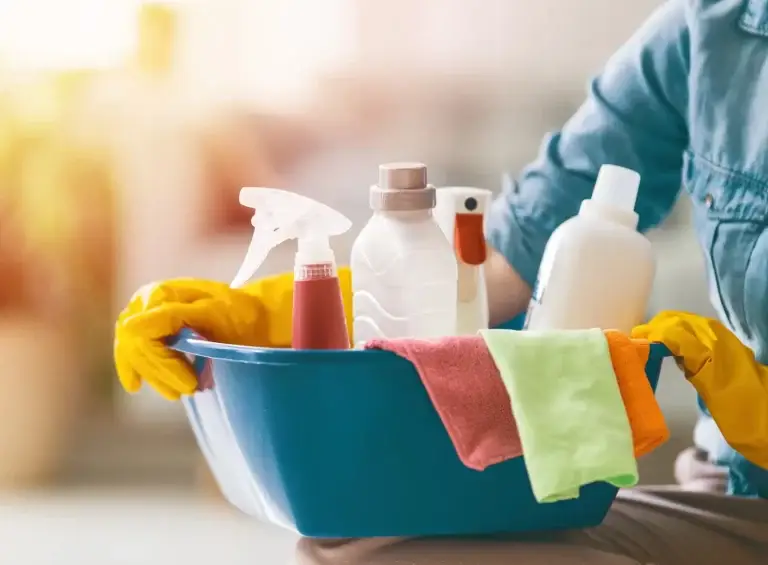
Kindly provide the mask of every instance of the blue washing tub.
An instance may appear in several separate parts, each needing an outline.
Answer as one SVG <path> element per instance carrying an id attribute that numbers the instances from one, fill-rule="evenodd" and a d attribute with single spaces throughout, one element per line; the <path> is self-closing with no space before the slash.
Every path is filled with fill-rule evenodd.
<path id="1" fill-rule="evenodd" d="M 235 346 L 206 342 L 184 332 L 170 346 L 193 357 L 199 371 L 209 359 L 215 383 L 213 390 L 197 393 L 183 402 L 201 448 L 227 500 L 243 511 L 311 537 L 334 538 L 392 536 L 464 535 L 584 528 L 601 523 L 618 490 L 604 482 L 583 487 L 580 499 L 540 505 L 534 500 L 522 457 L 479 472 L 466 468 L 460 460 L 412 364 L 388 351 L 298 351 Z M 666 348 L 653 344 L 646 372 L 655 389 Z"/>

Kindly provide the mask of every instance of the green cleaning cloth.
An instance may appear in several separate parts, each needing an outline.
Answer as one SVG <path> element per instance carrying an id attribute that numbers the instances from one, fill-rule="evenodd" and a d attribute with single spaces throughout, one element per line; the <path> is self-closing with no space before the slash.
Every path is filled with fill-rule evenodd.
<path id="1" fill-rule="evenodd" d="M 630 487 L 637 483 L 638 475 L 631 430 L 614 371 L 606 338 L 600 329 L 589 330 L 545 331 L 484 330 L 480 332 L 497 366 L 509 394 L 521 441 L 524 459 L 535 499 L 541 503 L 577 498 L 581 486 L 603 480 L 618 487 Z"/>

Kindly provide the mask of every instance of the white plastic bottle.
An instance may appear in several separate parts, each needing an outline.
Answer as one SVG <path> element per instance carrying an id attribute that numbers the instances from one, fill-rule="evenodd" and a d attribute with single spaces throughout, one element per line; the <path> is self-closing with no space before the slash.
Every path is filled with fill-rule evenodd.
<path id="1" fill-rule="evenodd" d="M 408 337 L 425 338 L 454 335 L 456 328 L 457 262 L 452 248 L 433 216 L 436 199 L 434 187 L 428 185 L 426 166 L 414 163 L 392 163 L 379 167 L 379 183 L 370 188 L 370 204 L 374 213 L 354 243 L 351 254 L 354 313 L 354 339 L 357 346 L 371 339 Z"/>
<path id="2" fill-rule="evenodd" d="M 614 329 L 627 333 L 644 319 L 655 273 L 655 262 L 650 242 L 637 231 L 638 217 L 634 210 L 641 176 L 637 172 L 613 165 L 604 165 L 600 170 L 591 199 L 583 201 L 578 215 L 566 221 L 556 229 L 547 244 L 525 323 L 526 328 L 534 330 L 559 329 Z"/>

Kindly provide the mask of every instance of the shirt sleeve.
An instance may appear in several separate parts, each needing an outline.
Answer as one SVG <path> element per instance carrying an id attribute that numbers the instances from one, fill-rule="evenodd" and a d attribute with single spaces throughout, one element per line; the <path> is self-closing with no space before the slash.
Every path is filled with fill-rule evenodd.
<path id="1" fill-rule="evenodd" d="M 673 207 L 680 189 L 683 152 L 688 144 L 687 122 L 689 59 L 689 47 L 686 0 L 670 0 L 656 10 L 628 42 L 613 55 L 600 75 L 591 82 L 587 99 L 560 131 L 546 137 L 536 161 L 524 169 L 517 183 L 505 188 L 492 205 L 488 215 L 488 235 L 490 244 L 505 256 L 510 264 L 529 285 L 533 286 L 546 242 L 557 226 L 577 213 L 581 202 L 590 196 L 599 168 L 604 164 L 613 164 L 636 170 L 642 176 L 636 208 L 640 218 L 640 230 L 646 230 L 660 223 Z"/>

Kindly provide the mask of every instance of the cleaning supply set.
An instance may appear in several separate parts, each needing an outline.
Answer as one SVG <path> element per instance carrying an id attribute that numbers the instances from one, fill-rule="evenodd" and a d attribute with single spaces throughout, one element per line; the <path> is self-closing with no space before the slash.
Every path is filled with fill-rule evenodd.
<path id="1" fill-rule="evenodd" d="M 119 326 L 136 330 L 153 318 L 152 347 L 164 338 L 171 349 L 186 355 L 198 375 L 213 374 L 213 386 L 169 388 L 182 398 L 199 442 L 228 500 L 241 509 L 313 537 L 462 534 L 545 530 L 596 525 L 604 516 L 618 488 L 636 481 L 635 457 L 653 449 L 667 438 L 653 393 L 665 348 L 628 338 L 622 321 L 636 315 L 638 304 L 596 327 L 622 330 L 614 333 L 583 326 L 590 322 L 577 311 L 581 332 L 489 330 L 484 265 L 487 255 L 482 219 L 491 197 L 488 190 L 458 187 L 436 189 L 428 184 L 425 165 L 400 163 L 380 166 L 378 183 L 369 189 L 373 215 L 352 246 L 351 269 L 337 268 L 328 238 L 348 232 L 351 222 L 338 212 L 296 193 L 266 188 L 243 188 L 241 203 L 254 209 L 254 234 L 245 259 L 230 288 L 220 284 L 207 302 L 226 312 L 229 297 L 239 297 L 242 320 L 250 320 L 257 332 L 222 332 L 205 324 L 200 292 L 189 291 L 190 304 L 176 305 L 170 293 L 163 314 L 145 312 L 143 302 Z M 640 250 L 628 211 L 614 210 L 597 189 L 593 204 L 584 203 L 574 238 L 584 240 L 577 249 L 593 269 L 622 248 Z M 272 249 L 290 239 L 298 239 L 294 276 L 284 275 L 246 284 Z M 553 269 L 540 279 L 548 294 L 537 323 L 533 307 L 528 325 L 567 325 L 544 311 L 552 297 L 569 290 L 561 281 L 575 265 L 558 262 L 565 252 L 548 250 Z M 634 302 L 644 302 L 641 276 L 628 296 Z M 637 415 L 649 408 L 658 418 L 649 426 Z M 622 229 L 627 231 L 614 247 L 607 239 Z M 240 328 L 224 315 L 218 325 Z M 564 434 L 572 440 L 566 449 L 557 442 Z M 127 329 L 121 333 L 124 344 L 135 338 Z M 537 381 L 563 384 L 539 388 Z"/>
<path id="2" fill-rule="evenodd" d="M 426 166 L 418 163 L 395 163 L 380 165 L 378 183 L 370 188 L 369 201 L 373 214 L 356 239 L 351 250 L 353 297 L 353 334 L 356 347 L 374 339 L 425 338 L 474 334 L 488 327 L 488 303 L 484 271 L 487 250 L 483 229 L 484 212 L 492 195 L 486 190 L 468 187 L 435 188 L 428 183 Z M 634 209 L 640 182 L 637 172 L 610 164 L 601 167 L 592 197 L 583 201 L 578 215 L 558 226 L 547 244 L 525 322 L 525 329 L 540 330 L 616 329 L 626 333 L 643 320 L 656 267 L 649 241 L 637 231 L 638 216 Z M 264 188 L 243 188 L 240 203 L 254 209 L 254 235 L 246 257 L 231 286 L 238 287 L 251 278 L 272 248 L 289 239 L 297 239 L 292 347 L 298 349 L 346 349 L 349 345 L 335 261 L 328 238 L 347 232 L 352 223 L 341 214 L 324 205 L 296 193 Z"/>
<path id="3" fill-rule="evenodd" d="M 371 339 L 424 338 L 471 334 L 488 327 L 488 306 L 483 267 L 487 254 L 483 225 L 483 214 L 491 195 L 490 191 L 472 188 L 436 188 L 428 184 L 426 166 L 418 163 L 392 163 L 379 166 L 379 183 L 371 187 L 369 201 L 373 214 L 356 239 L 351 251 L 353 295 L 353 334 L 359 347 Z M 294 349 L 345 349 L 349 346 L 334 256 L 329 243 L 329 237 L 344 234 L 352 223 L 341 214 L 322 204 L 292 192 L 266 188 L 243 188 L 240 197 L 240 203 L 255 210 L 252 222 L 254 234 L 246 256 L 231 285 L 236 289 L 253 276 L 271 249 L 290 239 L 298 239 L 294 276 L 293 338 L 291 345 Z"/>

